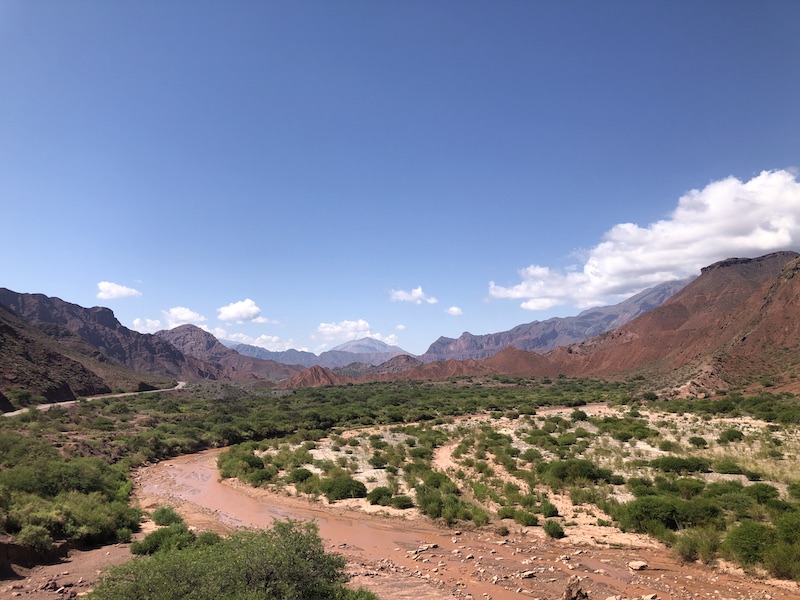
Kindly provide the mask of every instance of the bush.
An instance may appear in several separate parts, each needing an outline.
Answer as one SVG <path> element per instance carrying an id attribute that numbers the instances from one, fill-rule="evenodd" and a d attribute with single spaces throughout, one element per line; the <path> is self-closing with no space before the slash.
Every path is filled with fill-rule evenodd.
<path id="1" fill-rule="evenodd" d="M 154 523 L 159 526 L 165 526 L 177 523 L 183 523 L 183 519 L 172 507 L 163 506 L 158 508 L 152 513 L 151 517 Z"/>
<path id="2" fill-rule="evenodd" d="M 286 481 L 289 483 L 303 483 L 314 475 L 309 469 L 303 467 L 299 467 L 292 470 L 286 477 Z"/>
<path id="3" fill-rule="evenodd" d="M 181 523 L 174 523 L 168 526 L 156 530 L 147 535 L 143 540 L 135 542 L 131 545 L 131 552 L 135 554 L 140 554 L 151 555 L 161 551 L 173 551 L 188 547 L 194 543 L 196 538 L 194 533 L 187 528 L 182 521 Z"/>
<path id="4" fill-rule="evenodd" d="M 514 514 L 514 520 L 518 523 L 523 526 L 534 526 L 538 524 L 538 516 L 532 513 L 525 510 L 517 510 Z"/>
<path id="5" fill-rule="evenodd" d="M 740 431 L 734 428 L 730 428 L 722 432 L 717 440 L 721 444 L 726 444 L 732 442 L 736 442 L 740 441 L 744 439 L 744 434 Z"/>
<path id="6" fill-rule="evenodd" d="M 721 474 L 742 474 L 743 472 L 742 468 L 732 459 L 728 457 L 722 457 L 714 462 L 713 467 L 714 471 Z"/>
<path id="7" fill-rule="evenodd" d="M 195 600 L 215 600 L 222 598 L 237 600 L 299 599 L 308 600 L 378 600 L 369 592 L 348 590 L 342 586 L 347 579 L 344 558 L 339 555 L 326 553 L 315 524 L 290 521 L 276 521 L 270 530 L 239 532 L 210 546 L 194 545 L 183 550 L 160 552 L 144 560 L 134 560 L 113 568 L 101 580 L 90 597 L 94 600 L 173 600 L 177 598 L 191 598 Z"/>
<path id="8" fill-rule="evenodd" d="M 692 528 L 681 531 L 677 536 L 673 548 L 681 559 L 688 562 L 694 562 L 698 559 L 707 564 L 711 563 L 716 557 L 720 542 L 720 534 L 716 529 L 709 527 Z"/>
<path id="9" fill-rule="evenodd" d="M 41 554 L 47 553 L 53 549 L 53 540 L 49 532 L 45 527 L 38 525 L 26 525 L 20 532 L 16 534 L 15 539 L 19 544 L 29 547 Z"/>
<path id="10" fill-rule="evenodd" d="M 695 457 L 664 456 L 650 461 L 650 465 L 654 468 L 667 472 L 683 473 L 700 472 L 708 472 L 710 465 L 708 460 Z"/>
<path id="11" fill-rule="evenodd" d="M 547 518 L 554 517 L 559 515 L 557 507 L 546 498 L 541 501 L 541 510 L 544 517 Z"/>
<path id="12" fill-rule="evenodd" d="M 775 536 L 774 529 L 766 525 L 750 520 L 745 520 L 729 531 L 722 546 L 722 550 L 727 557 L 745 566 L 750 566 L 762 562 L 765 550 L 774 542 Z"/>
<path id="13" fill-rule="evenodd" d="M 350 498 L 361 498 L 367 495 L 366 487 L 363 483 L 358 481 L 347 475 L 339 475 L 328 479 L 324 479 L 320 481 L 320 488 L 323 494 L 331 501 Z"/>
<path id="14" fill-rule="evenodd" d="M 791 579 L 796 581 L 800 581 L 800 544 L 780 541 L 766 549 L 765 549 L 762 562 L 767 571 L 774 577 L 784 579 Z"/>
<path id="15" fill-rule="evenodd" d="M 708 447 L 708 442 L 704 438 L 697 436 L 693 436 L 688 439 L 688 443 L 693 446 L 700 449 Z"/>
<path id="16" fill-rule="evenodd" d="M 623 530 L 630 530 L 642 533 L 649 533 L 658 536 L 664 528 L 674 530 L 678 529 L 678 513 L 676 502 L 673 498 L 661 496 L 644 496 L 619 506 L 617 510 L 617 517 Z"/>
<path id="17" fill-rule="evenodd" d="M 549 520 L 544 523 L 543 529 L 546 535 L 552 538 L 557 539 L 563 538 L 566 534 L 561 526 L 557 521 Z"/>
<path id="18" fill-rule="evenodd" d="M 377 505 L 386 506 L 390 504 L 393 494 L 390 488 L 383 486 L 379 486 L 370 491 L 366 496 L 367 500 L 373 505 Z"/>
<path id="19" fill-rule="evenodd" d="M 399 495 L 392 498 L 390 502 L 390 505 L 395 508 L 403 510 L 412 508 L 414 505 L 412 498 L 406 495 Z"/>

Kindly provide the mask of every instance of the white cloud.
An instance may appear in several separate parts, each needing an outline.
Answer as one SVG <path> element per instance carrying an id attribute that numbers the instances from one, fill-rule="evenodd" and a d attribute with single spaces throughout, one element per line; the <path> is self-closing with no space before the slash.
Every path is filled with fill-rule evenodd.
<path id="1" fill-rule="evenodd" d="M 401 331 L 405 330 L 406 328 L 407 327 L 403 324 L 400 324 L 396 325 L 396 330 Z"/>
<path id="2" fill-rule="evenodd" d="M 379 340 L 391 345 L 396 345 L 398 341 L 397 335 L 393 334 L 386 336 L 376 332 L 372 332 L 370 324 L 362 319 L 354 321 L 348 320 L 341 321 L 337 323 L 320 323 L 317 329 L 318 333 L 326 340 L 336 340 L 343 341 L 354 340 L 369 337 Z"/>
<path id="3" fill-rule="evenodd" d="M 361 318 L 355 321 L 346 320 L 335 323 L 320 323 L 317 330 L 325 339 L 336 339 L 349 340 L 358 339 L 369 336 L 371 332 L 371 327 L 369 323 Z"/>
<path id="4" fill-rule="evenodd" d="M 453 316 L 460 316 L 464 313 L 463 312 L 461 308 L 457 306 L 453 306 L 446 309 L 445 308 L 445 312 Z"/>
<path id="5" fill-rule="evenodd" d="M 763 172 L 745 183 L 732 177 L 711 183 L 701 190 L 692 190 L 679 199 L 677 207 L 668 218 L 642 227 L 632 223 L 617 224 L 604 234 L 604 240 L 589 250 L 582 268 L 562 272 L 538 265 L 531 265 L 519 271 L 521 283 L 507 287 L 490 282 L 489 293 L 491 297 L 523 300 L 521 307 L 530 310 L 544 310 L 561 305 L 570 305 L 583 308 L 620 300 L 659 283 L 696 274 L 705 266 L 728 257 L 753 257 L 774 251 L 800 248 L 800 184 L 794 174 L 785 170 Z"/>
<path id="6" fill-rule="evenodd" d="M 133 320 L 132 325 L 133 329 L 141 333 L 154 333 L 162 329 L 161 321 L 156 319 L 143 319 L 137 318 Z"/>
<path id="7" fill-rule="evenodd" d="M 255 338 L 242 333 L 227 333 L 221 338 L 228 340 L 263 348 L 270 351 L 283 351 L 291 349 L 295 349 L 301 351 L 307 351 L 307 347 L 298 346 L 293 339 L 283 340 L 276 336 L 261 335 Z"/>
<path id="8" fill-rule="evenodd" d="M 189 323 L 194 324 L 198 324 L 206 321 L 207 319 L 198 313 L 188 308 L 179 306 L 171 308 L 167 311 L 162 311 L 163 316 L 167 324 L 167 328 L 171 329 L 181 325 Z"/>
<path id="9" fill-rule="evenodd" d="M 229 305 L 218 308 L 218 319 L 224 321 L 239 321 L 237 322 L 252 321 L 258 323 L 267 323 L 270 321 L 261 315 L 261 310 L 252 299 L 247 299 L 229 304 Z"/>
<path id="10" fill-rule="evenodd" d="M 430 304 L 434 304 L 438 302 L 437 298 L 427 296 L 423 291 L 421 286 L 418 286 L 410 292 L 402 290 L 390 290 L 390 301 L 402 301 L 411 302 L 417 304 L 427 303 Z"/>
<path id="11" fill-rule="evenodd" d="M 141 292 L 133 288 L 118 284 L 106 281 L 102 281 L 97 284 L 98 290 L 96 297 L 100 299 L 113 299 L 129 297 L 142 296 Z"/>

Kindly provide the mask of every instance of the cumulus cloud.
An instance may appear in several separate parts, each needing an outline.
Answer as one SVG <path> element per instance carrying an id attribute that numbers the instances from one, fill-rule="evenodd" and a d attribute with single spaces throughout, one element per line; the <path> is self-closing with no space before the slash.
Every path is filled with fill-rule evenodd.
<path id="1" fill-rule="evenodd" d="M 218 308 L 218 319 L 224 321 L 235 321 L 239 322 L 250 321 L 258 323 L 267 323 L 270 321 L 261 315 L 261 310 L 252 299 L 247 299 L 229 304 L 229 305 Z"/>
<path id="2" fill-rule="evenodd" d="M 506 287 L 490 281 L 489 292 L 490 297 L 522 300 L 522 309 L 545 310 L 562 304 L 583 308 L 620 300 L 659 283 L 697 274 L 702 267 L 729 257 L 752 257 L 779 250 L 796 249 L 800 246 L 800 185 L 795 174 L 785 170 L 763 172 L 746 182 L 731 177 L 711 183 L 700 190 L 692 190 L 679 199 L 677 207 L 668 218 L 642 227 L 632 223 L 617 224 L 604 235 L 603 241 L 590 249 L 582 266 L 574 270 L 561 271 L 534 264 L 520 270 L 520 283 Z"/>
<path id="3" fill-rule="evenodd" d="M 146 319 L 135 318 L 132 323 L 133 329 L 141 333 L 155 333 L 163 328 L 160 320 L 156 319 Z"/>
<path id="4" fill-rule="evenodd" d="M 446 309 L 445 308 L 445 312 L 453 316 L 460 316 L 464 313 L 463 312 L 461 308 L 457 306 L 452 306 Z"/>
<path id="5" fill-rule="evenodd" d="M 167 324 L 167 328 L 171 329 L 184 324 L 198 324 L 206 321 L 207 319 L 203 316 L 189 308 L 178 306 L 162 312 L 164 318 Z"/>
<path id="6" fill-rule="evenodd" d="M 398 324 L 397 323 L 396 328 L 398 331 L 402 331 L 406 329 L 406 326 L 403 324 Z"/>
<path id="7" fill-rule="evenodd" d="M 397 336 L 393 334 L 386 336 L 376 332 L 372 332 L 370 324 L 362 318 L 354 321 L 348 320 L 341 321 L 337 323 L 320 323 L 317 329 L 318 333 L 326 340 L 336 340 L 343 341 L 354 340 L 369 337 L 379 340 L 391 345 L 396 345 L 398 340 Z"/>
<path id="8" fill-rule="evenodd" d="M 228 340 L 263 348 L 270 351 L 283 351 L 291 349 L 295 349 L 301 351 L 307 351 L 307 347 L 298 346 L 293 339 L 284 340 L 277 336 L 261 335 L 257 337 L 253 337 L 242 333 L 225 333 L 221 338 Z"/>
<path id="9" fill-rule="evenodd" d="M 438 302 L 437 298 L 426 295 L 423 291 L 421 286 L 419 286 L 410 291 L 398 290 L 390 290 L 390 301 L 402 301 L 411 302 L 415 304 L 421 304 L 423 303 L 434 304 Z"/>
<path id="10" fill-rule="evenodd" d="M 100 299 L 113 299 L 129 297 L 142 296 L 141 292 L 133 288 L 107 281 L 102 281 L 97 283 L 98 291 L 96 297 Z"/>
<path id="11" fill-rule="evenodd" d="M 335 323 L 320 323 L 317 329 L 318 333 L 327 339 L 332 339 L 351 340 L 366 337 L 371 333 L 371 327 L 369 323 L 363 319 L 354 320 L 346 320 Z"/>

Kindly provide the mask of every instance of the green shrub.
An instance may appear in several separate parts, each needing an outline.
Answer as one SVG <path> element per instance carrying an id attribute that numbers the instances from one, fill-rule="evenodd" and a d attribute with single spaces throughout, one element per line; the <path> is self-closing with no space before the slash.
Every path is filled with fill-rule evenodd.
<path id="1" fill-rule="evenodd" d="M 740 441 L 744 439 L 744 434 L 740 430 L 733 428 L 729 428 L 722 432 L 717 440 L 718 443 L 722 444 L 726 444 L 732 442 L 736 442 Z"/>
<path id="2" fill-rule="evenodd" d="M 765 550 L 775 541 L 775 532 L 772 527 L 750 520 L 744 520 L 729 531 L 722 545 L 722 550 L 725 556 L 744 566 L 750 566 L 762 562 Z"/>
<path id="3" fill-rule="evenodd" d="M 662 496 L 644 496 L 619 506 L 616 511 L 616 516 L 623 530 L 658 535 L 665 529 L 675 530 L 679 527 L 677 503 L 674 498 Z"/>
<path id="4" fill-rule="evenodd" d="M 552 538 L 557 539 L 563 538 L 566 535 L 561 525 L 557 521 L 549 520 L 544 523 L 543 529 L 546 535 Z"/>
<path id="5" fill-rule="evenodd" d="M 781 540 L 765 549 L 763 555 L 762 561 L 764 566 L 773 577 L 800 581 L 800 543 L 792 543 Z"/>
<path id="6" fill-rule="evenodd" d="M 414 505 L 413 499 L 407 495 L 399 495 L 391 498 L 390 505 L 395 508 L 403 510 L 412 508 Z"/>
<path id="7" fill-rule="evenodd" d="M 650 465 L 654 468 L 667 472 L 681 473 L 704 472 L 708 472 L 710 465 L 709 461 L 698 457 L 687 457 L 665 456 L 650 461 Z"/>
<path id="8" fill-rule="evenodd" d="M 525 510 L 516 510 L 514 514 L 514 520 L 518 523 L 523 526 L 534 526 L 538 524 L 538 516 L 532 513 Z"/>
<path id="9" fill-rule="evenodd" d="M 688 443 L 693 446 L 697 448 L 703 449 L 708 447 L 708 442 L 704 438 L 697 436 L 693 436 L 688 439 Z"/>
<path id="10" fill-rule="evenodd" d="M 286 477 L 286 481 L 289 483 L 295 483 L 295 484 L 304 482 L 313 476 L 313 472 L 308 469 L 303 467 L 297 467 L 290 472 Z"/>
<path id="11" fill-rule="evenodd" d="M 339 475 L 334 477 L 320 480 L 320 489 L 330 502 L 349 498 L 361 498 L 367 496 L 366 486 L 348 475 Z"/>
<path id="12" fill-rule="evenodd" d="M 161 506 L 154 511 L 151 516 L 154 523 L 159 526 L 165 526 L 177 523 L 184 523 L 183 519 L 173 508 L 166 506 Z"/>
<path id="13" fill-rule="evenodd" d="M 373 505 L 377 505 L 386 506 L 390 504 L 393 493 L 390 488 L 383 486 L 379 486 L 370 491 L 366 496 L 367 500 Z"/>
<path id="14" fill-rule="evenodd" d="M 744 492 L 755 499 L 760 504 L 765 504 L 770 500 L 777 499 L 779 496 L 779 491 L 775 487 L 765 483 L 756 483 L 745 487 Z"/>
<path id="15" fill-rule="evenodd" d="M 307 600 L 378 600 L 369 592 L 348 590 L 342 586 L 347 579 L 345 559 L 339 555 L 326 553 L 315 524 L 289 521 L 276 521 L 270 530 L 239 532 L 210 546 L 197 544 L 178 551 L 159 552 L 146 559 L 133 560 L 113 568 L 103 577 L 90 596 L 91 600 L 173 600 L 177 598 L 191 598 L 195 600 L 215 600 L 221 598 L 240 600 L 302 599 Z"/>
<path id="16" fill-rule="evenodd" d="M 150 555 L 160 551 L 173 551 L 188 547 L 194 543 L 196 538 L 195 534 L 187 528 L 183 522 L 176 523 L 157 529 L 146 536 L 143 540 L 131 543 L 131 553 Z"/>
<path id="17" fill-rule="evenodd" d="M 678 533 L 674 543 L 673 548 L 681 559 L 688 562 L 692 562 L 698 559 L 707 564 L 711 563 L 716 557 L 720 543 L 720 533 L 715 529 L 711 527 L 703 527 L 686 529 Z"/>
<path id="18" fill-rule="evenodd" d="M 497 513 L 497 518 L 501 519 L 510 518 L 514 518 L 516 510 L 513 506 L 508 505 L 500 507 Z"/>
<path id="19" fill-rule="evenodd" d="M 743 470 L 734 460 L 728 457 L 723 457 L 713 462 L 713 468 L 715 472 L 722 474 L 742 474 Z"/>
<path id="20" fill-rule="evenodd" d="M 542 513 L 545 518 L 555 517 L 559 515 L 557 507 L 551 502 L 546 498 L 541 501 L 541 509 Z"/>
<path id="21" fill-rule="evenodd" d="M 53 540 L 49 532 L 45 527 L 38 525 L 25 525 L 15 536 L 15 540 L 21 545 L 29 547 L 42 554 L 49 552 L 53 549 Z"/>
<path id="22" fill-rule="evenodd" d="M 800 499 L 800 482 L 793 482 L 788 485 L 787 490 L 790 496 L 794 499 Z"/>

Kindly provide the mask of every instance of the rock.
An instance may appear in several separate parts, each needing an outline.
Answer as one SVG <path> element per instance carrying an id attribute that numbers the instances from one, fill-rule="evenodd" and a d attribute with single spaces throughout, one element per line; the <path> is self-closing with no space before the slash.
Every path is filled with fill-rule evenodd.
<path id="1" fill-rule="evenodd" d="M 529 578 L 533 578 L 537 576 L 536 575 L 534 571 L 524 571 L 519 574 L 519 578 L 525 579 Z"/>
<path id="2" fill-rule="evenodd" d="M 566 587 L 562 596 L 562 600 L 589 600 L 589 595 L 581 588 L 581 579 L 576 576 L 571 576 L 567 582 Z"/>
<path id="3" fill-rule="evenodd" d="M 648 568 L 648 564 L 643 561 L 630 561 L 627 565 L 630 569 L 635 571 L 644 570 Z"/>

